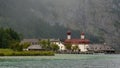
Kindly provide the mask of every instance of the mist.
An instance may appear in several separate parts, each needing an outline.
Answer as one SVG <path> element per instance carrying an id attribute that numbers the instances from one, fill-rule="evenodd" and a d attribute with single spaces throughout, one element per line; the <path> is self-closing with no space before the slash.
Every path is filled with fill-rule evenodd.
<path id="1" fill-rule="evenodd" d="M 0 21 L 2 21 L 5 23 L 0 23 L 3 26 L 11 27 L 15 29 L 20 32 L 21 32 L 27 36 L 28 30 L 31 29 L 31 31 L 29 31 L 30 36 L 35 36 L 37 37 L 38 35 L 36 36 L 37 33 L 41 27 L 39 20 L 45 23 L 47 23 L 51 25 L 51 27 L 56 25 L 57 24 L 63 27 L 59 27 L 68 29 L 75 30 L 87 33 L 87 34 L 102 38 L 103 41 L 113 46 L 119 47 L 120 37 L 120 12 L 119 14 L 120 4 L 119 6 L 120 1 L 118 0 L 18 0 L 1 0 L 0 3 Z M 56 30 L 53 28 L 56 32 L 57 30 L 56 28 Z M 53 36 L 54 36 L 54 34 L 50 34 Z M 5 19 L 5 20 L 3 19 L 4 17 Z M 64 30 L 63 28 L 62 30 Z M 48 33 L 49 35 L 49 32 Z"/>

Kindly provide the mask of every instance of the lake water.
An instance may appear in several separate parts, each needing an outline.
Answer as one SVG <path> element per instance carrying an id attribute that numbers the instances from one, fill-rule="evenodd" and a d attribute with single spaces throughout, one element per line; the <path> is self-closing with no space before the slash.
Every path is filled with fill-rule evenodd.
<path id="1" fill-rule="evenodd" d="M 30 56 L 22 57 L 24 56 L 12 57 L 0 57 L 0 68 L 120 68 L 120 55 L 101 55 L 103 54 L 99 55 L 90 55 L 74 54 L 57 54 L 54 56 Z"/>

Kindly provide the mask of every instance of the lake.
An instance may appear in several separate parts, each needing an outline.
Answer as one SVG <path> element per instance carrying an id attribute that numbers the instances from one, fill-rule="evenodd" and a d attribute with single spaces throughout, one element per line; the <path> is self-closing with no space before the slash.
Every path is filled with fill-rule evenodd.
<path id="1" fill-rule="evenodd" d="M 120 55 L 106 55 L 102 54 L 98 55 L 86 55 L 82 54 L 84 55 L 80 54 L 57 54 L 54 56 L 20 56 L 14 57 L 16 56 L 12 57 L 14 56 L 9 57 L 5 56 L 7 57 L 0 57 L 0 68 L 120 68 Z"/>

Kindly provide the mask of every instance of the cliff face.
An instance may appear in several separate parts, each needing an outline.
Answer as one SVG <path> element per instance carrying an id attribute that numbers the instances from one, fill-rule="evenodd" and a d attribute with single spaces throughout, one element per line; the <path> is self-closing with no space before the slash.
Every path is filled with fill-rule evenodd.
<path id="1" fill-rule="evenodd" d="M 92 35 L 101 39 L 101 41 L 105 42 L 117 48 L 120 44 L 120 12 L 120 1 L 118 0 L 19 0 L 21 1 L 15 0 L 0 0 L 0 26 L 7 27 L 11 27 L 16 29 L 16 30 L 25 34 L 30 33 L 28 34 L 32 34 L 29 36 L 36 36 L 37 38 L 38 34 L 37 36 L 38 31 L 46 31 L 48 34 L 51 33 L 47 31 L 47 29 L 48 26 L 44 26 L 50 24 L 49 28 L 53 28 L 51 30 L 55 28 L 51 27 L 57 24 L 59 24 L 63 27 L 59 27 L 59 30 L 60 28 L 61 32 L 65 32 L 64 29 L 61 30 L 61 28 L 65 28 L 71 29 L 74 30 L 83 31 L 87 33 L 88 35 Z M 54 36 L 57 32 L 54 32 L 54 34 L 50 34 L 50 35 Z M 44 36 L 43 35 L 42 36 L 39 32 L 40 37 Z M 49 24 L 42 24 L 43 22 Z M 22 29 L 23 31 L 20 30 Z M 44 32 L 42 33 L 45 34 Z M 25 36 L 27 36 L 26 34 Z"/>

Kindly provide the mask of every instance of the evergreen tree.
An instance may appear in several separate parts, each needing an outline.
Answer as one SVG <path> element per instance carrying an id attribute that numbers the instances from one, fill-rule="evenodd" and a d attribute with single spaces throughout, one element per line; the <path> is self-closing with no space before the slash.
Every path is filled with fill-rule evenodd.
<path id="1" fill-rule="evenodd" d="M 0 48 L 9 48 L 11 43 L 14 43 L 11 41 L 15 41 L 20 42 L 20 38 L 19 34 L 10 28 L 4 29 L 5 28 L 0 28 Z"/>

